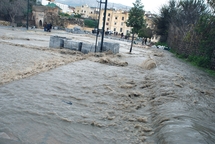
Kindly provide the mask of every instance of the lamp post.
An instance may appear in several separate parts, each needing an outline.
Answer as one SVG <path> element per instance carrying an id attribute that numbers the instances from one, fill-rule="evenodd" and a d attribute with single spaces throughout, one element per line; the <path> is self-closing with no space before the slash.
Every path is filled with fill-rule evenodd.
<path id="1" fill-rule="evenodd" d="M 103 43 L 104 35 L 105 26 L 106 16 L 107 4 L 107 0 L 104 1 L 106 2 L 102 2 L 102 0 L 99 1 L 101 2 L 98 1 L 96 1 L 100 3 L 99 16 L 99 18 L 97 28 L 97 30 L 99 30 L 99 24 L 101 12 L 101 4 L 105 4 L 104 14 L 103 21 L 102 34 L 101 43 L 100 52 L 102 52 Z M 98 31 L 96 37 L 96 41 L 95 52 L 96 52 L 97 45 L 98 33 Z"/>
<path id="2" fill-rule="evenodd" d="M 104 11 L 103 24 L 102 34 L 101 45 L 100 51 L 102 52 L 103 44 L 104 35 L 105 31 L 104 33 L 105 27 L 106 18 L 107 4 L 107 0 L 105 0 L 105 7 Z"/>
<path id="3" fill-rule="evenodd" d="M 99 4 L 100 2 L 99 11 L 98 21 L 96 35 L 96 40 L 95 51 L 95 53 L 98 45 L 98 43 L 97 45 L 99 31 L 99 23 L 100 19 L 101 5 L 102 4 L 101 0 L 99 1 L 101 2 L 97 1 Z"/>
<path id="4" fill-rule="evenodd" d="M 28 31 L 28 27 L 29 15 L 29 0 L 27 2 L 27 21 L 26 28 Z"/>

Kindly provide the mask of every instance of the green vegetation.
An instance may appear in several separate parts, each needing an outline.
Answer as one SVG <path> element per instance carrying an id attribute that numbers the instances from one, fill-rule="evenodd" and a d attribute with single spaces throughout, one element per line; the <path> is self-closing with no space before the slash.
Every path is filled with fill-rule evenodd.
<path id="1" fill-rule="evenodd" d="M 152 30 L 149 28 L 144 27 L 142 28 L 141 28 L 138 34 L 138 38 L 139 37 L 151 38 L 152 36 Z"/>
<path id="2" fill-rule="evenodd" d="M 70 18 L 71 16 L 69 14 L 60 12 L 59 14 L 60 16 Z"/>
<path id="3" fill-rule="evenodd" d="M 82 15 L 80 14 L 75 14 L 74 17 L 77 18 L 81 18 Z"/>
<path id="4" fill-rule="evenodd" d="M 85 26 L 90 28 L 94 28 L 97 27 L 97 23 L 99 23 L 95 20 L 89 19 L 85 19 L 84 22 Z"/>
<path id="5" fill-rule="evenodd" d="M 168 47 L 167 43 L 165 42 L 158 42 L 154 45 L 158 46 L 159 45 L 163 46 Z"/>
<path id="6" fill-rule="evenodd" d="M 215 0 L 206 0 L 212 9 L 208 9 L 208 5 L 206 4 L 204 0 L 170 0 L 168 4 L 163 6 L 160 11 L 160 16 L 155 19 L 155 22 L 157 26 L 157 34 L 162 35 L 165 40 L 161 42 L 165 42 L 171 47 L 172 47 L 171 51 L 173 51 L 179 55 L 179 57 L 185 58 L 194 65 L 199 66 L 204 68 L 208 68 L 215 69 L 214 65 L 215 54 L 214 56 L 215 46 L 214 48 L 215 42 L 214 40 L 215 36 L 215 26 L 214 28 L 215 18 L 214 14 L 215 12 Z"/>
<path id="7" fill-rule="evenodd" d="M 27 5 L 26 0 L 0 0 L 0 13 L 1 18 L 5 19 L 3 20 L 12 21 L 10 22 L 14 23 L 17 21 L 15 21 L 17 16 L 26 16 L 27 14 Z M 36 4 L 36 0 L 29 0 L 29 13 L 33 12 L 32 11 L 32 5 L 35 5 Z"/>
<path id="8" fill-rule="evenodd" d="M 203 71 L 207 72 L 209 75 L 214 76 L 215 76 L 215 71 L 210 69 L 209 67 L 205 67 L 205 64 L 206 66 L 208 61 L 207 58 L 199 56 L 198 57 L 196 56 L 192 56 L 194 55 L 187 56 L 183 54 L 180 54 L 175 51 L 172 49 L 169 51 L 172 52 L 176 57 L 185 61 L 198 68 L 202 70 Z"/>

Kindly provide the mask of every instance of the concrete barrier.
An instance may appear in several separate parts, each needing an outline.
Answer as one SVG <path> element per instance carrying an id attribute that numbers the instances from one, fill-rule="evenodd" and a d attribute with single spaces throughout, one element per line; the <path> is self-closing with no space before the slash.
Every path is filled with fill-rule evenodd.
<path id="1" fill-rule="evenodd" d="M 64 46 L 64 39 L 68 39 L 66 37 L 52 36 L 50 38 L 49 47 L 52 48 L 63 48 Z"/>
<path id="2" fill-rule="evenodd" d="M 103 42 L 102 52 L 105 51 L 110 51 L 114 53 L 114 54 L 119 53 L 119 47 L 120 47 L 119 43 L 113 43 L 107 42 Z M 100 49 L 101 46 L 101 42 L 100 41 L 98 45 Z"/>
<path id="3" fill-rule="evenodd" d="M 82 46 L 82 42 L 72 41 L 74 40 L 69 39 L 65 39 L 64 42 L 64 48 L 70 49 L 73 50 L 81 51 Z"/>
<path id="4" fill-rule="evenodd" d="M 96 45 L 92 44 L 83 43 L 81 51 L 82 53 L 86 54 L 90 52 L 95 52 L 95 46 Z"/>
<path id="5" fill-rule="evenodd" d="M 70 29 L 66 28 L 65 31 L 70 33 L 74 30 L 72 29 Z"/>

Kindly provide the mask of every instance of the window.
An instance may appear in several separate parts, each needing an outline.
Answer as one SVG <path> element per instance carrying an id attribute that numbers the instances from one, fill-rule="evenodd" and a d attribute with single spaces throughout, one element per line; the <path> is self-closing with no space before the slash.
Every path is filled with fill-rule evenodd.
<path id="1" fill-rule="evenodd" d="M 83 12 L 86 13 L 86 11 Z"/>
<path id="2" fill-rule="evenodd" d="M 124 17 L 122 17 L 123 22 L 124 21 Z"/>
<path id="3" fill-rule="evenodd" d="M 115 20 L 117 20 L 117 17 L 115 17 Z"/>
<path id="4" fill-rule="evenodd" d="M 110 21 L 110 18 L 108 18 L 107 21 Z"/>
<path id="5" fill-rule="evenodd" d="M 108 13 L 108 16 L 110 16 L 110 13 Z"/>
<path id="6" fill-rule="evenodd" d="M 120 28 L 120 32 L 122 32 L 122 28 Z"/>
<path id="7" fill-rule="evenodd" d="M 114 31 L 116 31 L 116 28 L 114 28 Z"/>
<path id="8" fill-rule="evenodd" d="M 121 26 L 123 26 L 124 22 L 121 22 Z"/>
<path id="9" fill-rule="evenodd" d="M 83 11 L 84 10 L 80 11 L 83 12 Z"/>
<path id="10" fill-rule="evenodd" d="M 106 25 L 109 25 L 109 23 L 106 23 Z"/>
<path id="11" fill-rule="evenodd" d="M 114 25 L 117 25 L 116 21 L 115 23 L 114 21 Z"/>

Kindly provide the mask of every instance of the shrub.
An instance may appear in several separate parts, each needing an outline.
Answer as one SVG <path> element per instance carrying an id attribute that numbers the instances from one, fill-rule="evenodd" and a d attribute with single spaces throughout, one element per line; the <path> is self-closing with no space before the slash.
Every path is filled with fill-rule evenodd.
<path id="1" fill-rule="evenodd" d="M 97 21 L 89 19 L 85 19 L 84 22 L 84 23 L 86 27 L 95 28 L 97 25 Z"/>

